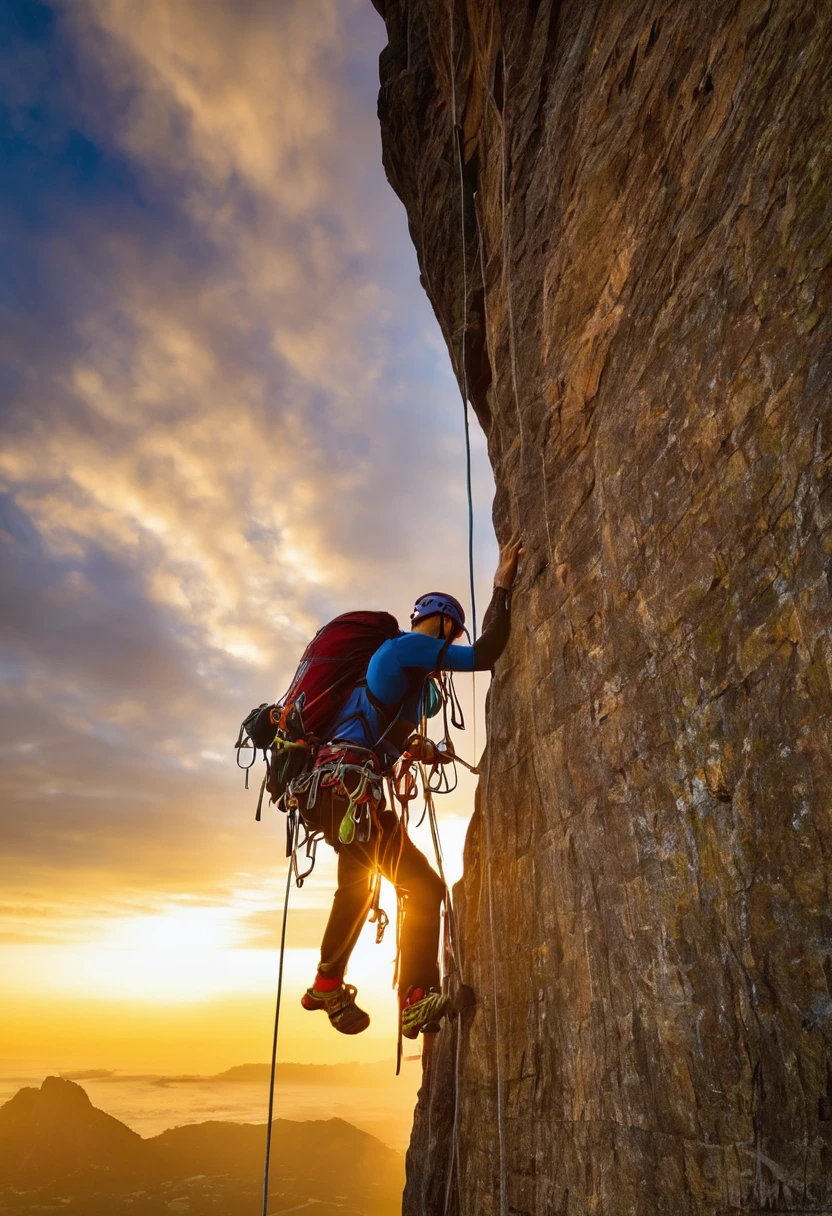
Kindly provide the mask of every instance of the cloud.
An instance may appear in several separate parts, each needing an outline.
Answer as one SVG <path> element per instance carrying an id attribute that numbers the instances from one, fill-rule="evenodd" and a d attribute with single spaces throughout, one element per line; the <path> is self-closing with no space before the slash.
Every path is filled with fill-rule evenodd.
<path id="1" fill-rule="evenodd" d="M 365 0 L 151 0 L 68 0 L 56 8 L 14 5 L 2 64 L 9 132 L 0 214 L 0 254 L 9 272 L 0 291 L 4 409 L 0 470 L 0 660 L 7 678 L 0 706 L 2 862 L 26 931 L 44 932 L 20 910 L 35 903 L 55 909 L 53 921 L 118 892 L 101 917 L 120 917 L 134 901 L 153 907 L 180 889 L 221 905 L 229 897 L 229 874 L 246 870 L 261 887 L 279 873 L 281 824 L 256 825 L 230 750 L 239 720 L 252 705 L 282 692 L 308 636 L 329 616 L 360 603 L 406 613 L 414 595 L 435 584 L 466 595 L 461 405 L 417 273 L 402 209 L 383 179 L 373 94 L 384 27 Z M 487 535 L 489 481 L 481 442 L 476 465 L 480 533 Z M 254 912 L 249 927 L 256 940 L 264 925 Z"/>

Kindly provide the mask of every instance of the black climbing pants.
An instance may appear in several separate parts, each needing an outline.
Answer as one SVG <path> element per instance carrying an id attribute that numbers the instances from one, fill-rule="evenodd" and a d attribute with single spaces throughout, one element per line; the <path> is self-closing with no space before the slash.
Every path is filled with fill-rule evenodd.
<path id="1" fill-rule="evenodd" d="M 310 826 L 322 829 L 327 842 L 335 848 L 338 855 L 337 887 L 321 947 L 319 970 L 322 975 L 342 977 L 371 908 L 373 883 L 377 870 L 392 883 L 403 905 L 399 978 L 399 992 L 406 994 L 411 986 L 427 988 L 440 986 L 438 958 L 441 906 L 445 888 L 424 855 L 402 829 L 394 812 L 382 809 L 378 815 L 379 827 L 374 826 L 369 841 L 361 844 L 356 837 L 348 846 L 338 840 L 338 828 L 348 804 L 347 799 L 325 789 L 320 789 L 314 807 L 308 810 L 302 807 L 304 818 Z"/>

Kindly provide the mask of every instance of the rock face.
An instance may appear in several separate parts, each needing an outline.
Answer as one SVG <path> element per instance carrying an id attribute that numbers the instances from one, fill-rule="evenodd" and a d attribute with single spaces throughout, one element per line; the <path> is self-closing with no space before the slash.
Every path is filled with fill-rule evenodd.
<path id="1" fill-rule="evenodd" d="M 463 974 L 480 1003 L 443 1034 L 426 1071 L 409 1158 L 405 1214 L 556 1216 L 832 1210 L 832 640 L 832 432 L 830 334 L 832 192 L 832 7 L 823 0 L 677 0 L 374 0 L 388 23 L 379 101 L 386 171 L 407 210 L 424 280 L 460 378 L 487 435 L 497 486 L 496 531 L 523 533 L 528 552 L 515 600 L 513 637 L 490 692 L 489 744 L 457 898 Z"/>

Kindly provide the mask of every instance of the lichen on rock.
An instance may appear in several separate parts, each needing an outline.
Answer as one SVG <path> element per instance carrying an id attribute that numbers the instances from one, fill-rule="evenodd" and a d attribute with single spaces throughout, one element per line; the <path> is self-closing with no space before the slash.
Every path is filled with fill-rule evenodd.
<path id="1" fill-rule="evenodd" d="M 510 647 L 499 664 L 489 700 L 489 744 L 456 901 L 464 974 L 479 1002 L 442 1034 L 425 1075 L 409 1158 L 404 1213 L 610 1215 L 832 1210 L 832 636 L 832 432 L 829 298 L 832 291 L 832 86 L 828 69 L 832 6 L 810 0 L 661 5 L 633 0 L 373 0 L 388 24 L 379 103 L 386 173 L 406 207 L 424 285 L 487 439 L 497 487 L 494 517 L 499 536 L 522 532 L 527 550 Z"/>

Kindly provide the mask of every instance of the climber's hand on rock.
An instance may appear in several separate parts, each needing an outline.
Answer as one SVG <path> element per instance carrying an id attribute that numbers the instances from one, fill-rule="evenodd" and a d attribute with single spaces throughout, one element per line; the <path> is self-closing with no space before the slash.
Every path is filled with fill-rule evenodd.
<path id="1" fill-rule="evenodd" d="M 522 539 L 514 538 L 501 549 L 499 563 L 494 578 L 494 587 L 510 591 L 516 578 L 518 563 L 523 554 L 523 548 Z"/>

